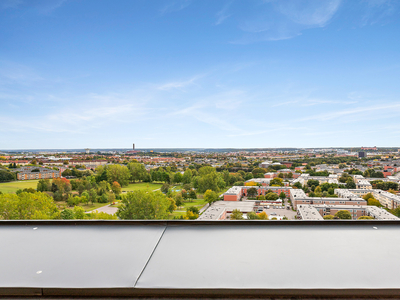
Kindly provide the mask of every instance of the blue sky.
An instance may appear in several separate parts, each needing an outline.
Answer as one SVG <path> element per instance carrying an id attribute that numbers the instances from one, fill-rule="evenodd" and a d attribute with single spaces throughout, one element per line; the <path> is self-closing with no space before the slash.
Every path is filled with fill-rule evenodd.
<path id="1" fill-rule="evenodd" d="M 117 1 L 95 0 L 0 0 L 0 149 L 77 148 L 128 148 L 134 141 L 138 148 L 189 147 L 247 148 L 256 147 L 308 147 L 399 146 L 400 126 L 400 1 L 370 0 L 308 0 L 247 0 L 165 0 L 161 1 L 139 0 Z"/>

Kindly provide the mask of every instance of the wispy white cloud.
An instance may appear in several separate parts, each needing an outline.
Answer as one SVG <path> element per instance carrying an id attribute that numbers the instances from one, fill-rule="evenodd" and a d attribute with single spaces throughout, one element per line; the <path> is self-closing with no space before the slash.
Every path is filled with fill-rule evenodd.
<path id="1" fill-rule="evenodd" d="M 21 0 L 3 0 L 0 4 L 0 8 L 3 9 L 7 9 L 11 8 L 15 9 L 16 8 L 24 2 Z"/>
<path id="2" fill-rule="evenodd" d="M 232 42 L 236 44 L 246 44 L 259 41 L 276 41 L 288 39 L 301 35 L 303 31 L 308 29 L 325 27 L 332 19 L 340 7 L 341 0 L 331 0 L 327 1 L 313 0 L 289 0 L 285 1 L 264 1 L 264 5 L 258 5 L 253 8 L 253 12 L 242 16 L 242 20 L 238 26 L 244 33 L 242 37 Z"/>
<path id="3" fill-rule="evenodd" d="M 206 75 L 197 75 L 190 78 L 190 79 L 179 81 L 173 81 L 162 84 L 156 87 L 156 89 L 166 91 L 176 89 L 181 89 L 186 87 L 195 85 L 197 83 L 194 83 L 205 76 Z"/>
<path id="4" fill-rule="evenodd" d="M 332 120 L 345 117 L 346 118 L 352 118 L 356 115 L 363 115 L 360 117 L 365 117 L 365 115 L 369 115 L 371 119 L 383 118 L 394 113 L 398 114 L 400 110 L 400 103 L 391 104 L 378 105 L 370 106 L 365 106 L 353 108 L 326 113 L 319 114 L 300 119 L 300 121 L 312 121 L 310 120 L 325 121 Z M 385 114 L 380 113 L 384 110 Z"/>
<path id="5" fill-rule="evenodd" d="M 348 105 L 353 104 L 358 102 L 356 101 L 341 101 L 333 100 L 315 99 L 311 99 L 303 98 L 301 99 L 291 100 L 284 102 L 277 103 L 271 106 L 274 107 L 293 105 L 305 107 L 320 105 L 330 104 L 339 105 Z"/>
<path id="6" fill-rule="evenodd" d="M 329 0 L 325 1 L 315 0 L 295 0 L 293 1 L 277 1 L 275 6 L 279 12 L 288 17 L 292 21 L 298 24 L 313 27 L 323 27 L 329 22 L 340 6 L 341 0 Z"/>
<path id="7" fill-rule="evenodd" d="M 43 77 L 38 74 L 31 68 L 24 65 L 15 63 L 8 61 L 0 61 L 0 86 L 3 85 L 10 84 L 29 85 L 34 83 L 38 81 L 42 81 Z"/>
<path id="8" fill-rule="evenodd" d="M 399 1 L 385 0 L 362 0 L 360 4 L 364 4 L 364 13 L 361 22 L 361 26 L 371 25 L 378 24 L 384 24 L 389 21 L 388 17 L 392 15 L 399 10 L 400 5 Z"/>
<path id="9" fill-rule="evenodd" d="M 160 9 L 161 14 L 164 14 L 179 11 L 184 9 L 189 6 L 192 2 L 192 0 L 174 0 L 176 1 L 171 1 L 169 2 L 164 6 Z"/>
<path id="10" fill-rule="evenodd" d="M 0 9 L 20 9 L 33 8 L 37 13 L 42 14 L 48 14 L 52 12 L 61 6 L 66 2 L 69 0 L 3 0 L 0 4 Z"/>
<path id="11" fill-rule="evenodd" d="M 225 20 L 231 16 L 231 14 L 228 14 L 228 10 L 232 3 L 232 1 L 228 2 L 224 5 L 224 6 L 216 15 L 217 21 L 216 19 L 215 25 L 219 25 L 223 23 Z"/>

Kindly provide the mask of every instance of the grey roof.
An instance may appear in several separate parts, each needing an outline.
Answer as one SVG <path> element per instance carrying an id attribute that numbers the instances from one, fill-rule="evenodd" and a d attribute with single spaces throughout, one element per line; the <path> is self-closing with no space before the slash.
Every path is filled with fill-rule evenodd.
<path id="1" fill-rule="evenodd" d="M 36 221 L 9 222 L 1 221 L 0 226 L 0 296 L 11 292 L 42 295 L 92 295 L 97 292 L 113 296 L 123 293 L 130 295 L 145 293 L 149 295 L 212 293 L 236 295 L 245 294 L 304 293 L 308 291 L 312 295 L 334 291 L 334 295 L 350 291 L 363 295 L 382 295 L 389 293 L 398 295 L 400 288 L 400 262 L 397 258 L 400 248 L 400 240 L 393 237 L 400 235 L 400 222 L 392 221 L 323 221 L 235 221 L 221 222 L 199 221 L 157 221 L 153 222 L 93 221 L 50 222 Z M 321 272 L 321 261 L 329 264 L 329 272 Z M 372 257 L 369 253 L 386 253 L 382 256 Z"/>

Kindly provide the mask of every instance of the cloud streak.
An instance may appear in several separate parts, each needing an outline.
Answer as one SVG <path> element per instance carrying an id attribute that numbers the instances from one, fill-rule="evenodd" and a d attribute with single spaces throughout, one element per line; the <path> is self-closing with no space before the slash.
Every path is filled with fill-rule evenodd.
<path id="1" fill-rule="evenodd" d="M 293 38 L 301 35 L 303 31 L 314 28 L 321 28 L 326 26 L 332 19 L 340 7 L 341 0 L 331 0 L 327 1 L 311 0 L 289 0 L 285 1 L 265 1 L 263 5 L 254 6 L 250 12 L 243 16 L 238 27 L 243 33 L 242 37 L 231 42 L 235 44 L 247 44 L 262 41 L 279 41 Z"/>
<path id="2" fill-rule="evenodd" d="M 192 0 L 174 0 L 176 1 L 171 1 L 162 8 L 160 10 L 161 14 L 165 14 L 182 10 L 189 6 L 192 2 Z"/>
<path id="3" fill-rule="evenodd" d="M 231 16 L 231 14 L 228 14 L 228 10 L 232 3 L 232 1 L 229 2 L 224 5 L 224 6 L 216 15 L 217 21 L 216 19 L 215 25 L 219 25 L 223 23 L 225 20 Z"/>

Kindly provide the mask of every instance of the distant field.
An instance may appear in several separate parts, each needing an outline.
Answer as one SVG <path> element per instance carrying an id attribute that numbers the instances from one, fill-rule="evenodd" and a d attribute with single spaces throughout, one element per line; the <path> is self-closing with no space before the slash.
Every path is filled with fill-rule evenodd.
<path id="1" fill-rule="evenodd" d="M 132 183 L 134 184 L 130 184 L 126 187 L 122 187 L 122 191 L 127 191 L 125 192 L 139 190 L 144 190 L 153 191 L 161 188 L 162 184 L 158 183 Z"/>
<path id="2" fill-rule="evenodd" d="M 29 180 L 25 181 L 16 181 L 10 182 L 0 183 L 0 191 L 4 193 L 14 193 L 19 189 L 29 188 L 33 188 L 36 189 L 37 185 L 37 184 L 39 180 Z"/>

